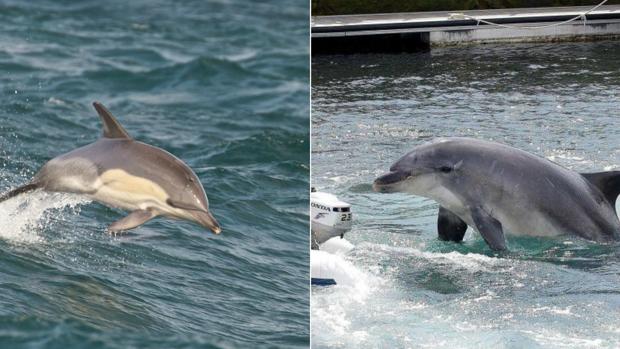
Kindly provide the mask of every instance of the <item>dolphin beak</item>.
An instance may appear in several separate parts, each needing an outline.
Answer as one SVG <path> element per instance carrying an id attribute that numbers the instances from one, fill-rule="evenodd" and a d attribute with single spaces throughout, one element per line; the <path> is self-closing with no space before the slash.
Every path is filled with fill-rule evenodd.
<path id="1" fill-rule="evenodd" d="M 373 185 L 373 191 L 378 192 L 387 193 L 396 191 L 394 185 L 408 178 L 410 174 L 404 171 L 392 171 L 375 179 Z"/>
<path id="2" fill-rule="evenodd" d="M 195 218 L 196 217 L 198 222 L 203 226 L 209 229 L 214 233 L 216 234 L 220 234 L 222 230 L 219 224 L 209 211 L 197 211 L 195 214 Z"/>

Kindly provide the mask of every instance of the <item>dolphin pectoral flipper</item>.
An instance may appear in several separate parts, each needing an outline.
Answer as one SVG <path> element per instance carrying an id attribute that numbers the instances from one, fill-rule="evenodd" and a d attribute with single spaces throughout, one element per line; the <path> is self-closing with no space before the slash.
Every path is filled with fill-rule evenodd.
<path id="1" fill-rule="evenodd" d="M 506 250 L 506 243 L 501 223 L 480 207 L 476 207 L 470 212 L 477 231 L 478 231 L 492 250 Z"/>
<path id="2" fill-rule="evenodd" d="M 461 242 L 464 236 L 467 229 L 467 224 L 460 218 L 455 214 L 442 206 L 440 206 L 438 216 L 437 226 L 438 230 L 438 236 L 441 240 L 448 241 Z"/>
<path id="3" fill-rule="evenodd" d="M 108 231 L 115 233 L 118 232 L 131 229 L 136 227 L 142 224 L 155 217 L 157 215 L 151 210 L 135 210 L 125 217 L 113 223 L 108 227 Z"/>

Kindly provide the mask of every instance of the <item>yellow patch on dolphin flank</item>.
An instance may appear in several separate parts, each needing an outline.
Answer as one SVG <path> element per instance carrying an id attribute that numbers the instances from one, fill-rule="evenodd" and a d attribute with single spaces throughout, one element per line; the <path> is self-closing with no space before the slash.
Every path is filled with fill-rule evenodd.
<path id="1" fill-rule="evenodd" d="M 163 188 L 156 183 L 152 181 L 142 177 L 132 175 L 121 169 L 114 169 L 103 172 L 100 176 L 100 180 L 107 193 L 113 192 L 118 193 L 123 193 L 130 197 L 135 197 L 137 200 L 149 198 L 165 203 L 169 196 Z"/>

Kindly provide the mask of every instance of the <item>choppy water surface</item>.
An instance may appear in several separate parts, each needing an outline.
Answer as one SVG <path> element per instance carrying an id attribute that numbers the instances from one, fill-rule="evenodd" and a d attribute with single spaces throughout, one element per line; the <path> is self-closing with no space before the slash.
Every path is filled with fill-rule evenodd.
<path id="1" fill-rule="evenodd" d="M 322 56 L 312 59 L 312 184 L 354 204 L 354 228 L 347 238 L 358 246 L 345 257 L 345 268 L 359 280 L 351 285 L 312 289 L 312 347 L 423 347 L 456 348 L 490 347 L 507 348 L 618 348 L 620 339 L 620 245 L 596 245 L 576 238 L 542 239 L 508 238 L 509 254 L 499 257 L 494 255 L 479 236 L 469 230 L 462 244 L 440 242 L 436 237 L 437 203 L 407 194 L 380 194 L 371 192 L 372 179 L 386 171 L 393 162 L 416 145 L 438 136 L 466 136 L 498 141 L 538 154 L 575 170 L 586 172 L 620 168 L 620 42 L 492 46 L 440 49 L 428 53 L 392 55 Z"/>
<path id="2" fill-rule="evenodd" d="M 110 236 L 104 229 L 126 213 L 74 196 L 36 193 L 0 204 L 0 348 L 30 347 L 60 348 L 201 347 L 306 347 L 309 339 L 308 282 L 308 56 L 307 1 L 263 1 L 259 3 L 232 1 L 82 1 L 0 2 L 0 193 L 27 181 L 47 159 L 96 140 L 103 131 L 91 102 L 97 99 L 107 105 L 134 138 L 168 150 L 189 163 L 206 188 L 213 212 L 224 228 L 219 237 L 192 223 L 158 218 L 122 236 Z"/>

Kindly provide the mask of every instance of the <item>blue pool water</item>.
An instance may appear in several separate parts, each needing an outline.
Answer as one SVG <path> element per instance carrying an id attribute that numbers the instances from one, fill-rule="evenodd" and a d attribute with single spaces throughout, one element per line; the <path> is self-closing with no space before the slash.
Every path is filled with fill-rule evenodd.
<path id="1" fill-rule="evenodd" d="M 0 7 L 0 193 L 24 183 L 50 158 L 96 140 L 102 132 L 100 122 L 90 103 L 96 99 L 106 104 L 133 137 L 172 152 L 194 169 L 207 191 L 213 213 L 224 228 L 218 236 L 192 223 L 158 218 L 122 236 L 109 236 L 105 227 L 126 213 L 70 195 L 34 193 L 0 204 L 0 348 L 82 348 L 307 347 L 309 339 L 308 228 L 309 127 L 308 118 L 308 4 L 304 1 L 108 1 L 26 1 L 1 1 Z"/>
<path id="2" fill-rule="evenodd" d="M 352 204 L 354 227 L 346 237 L 357 246 L 342 258 L 342 268 L 355 282 L 331 287 L 313 287 L 311 299 L 312 344 L 317 348 L 620 348 L 620 244 L 601 245 L 570 237 L 555 239 L 508 237 L 509 254 L 496 257 L 479 236 L 470 229 L 461 245 L 437 240 L 436 230 L 437 204 L 431 200 L 400 193 L 387 195 L 372 192 L 371 181 L 388 170 L 391 164 L 415 146 L 438 136 L 465 136 L 497 141 L 534 153 L 580 172 L 620 169 L 620 42 L 604 41 L 592 43 L 489 45 L 439 49 L 418 54 L 326 56 L 312 57 L 312 186 L 335 194 Z"/>

